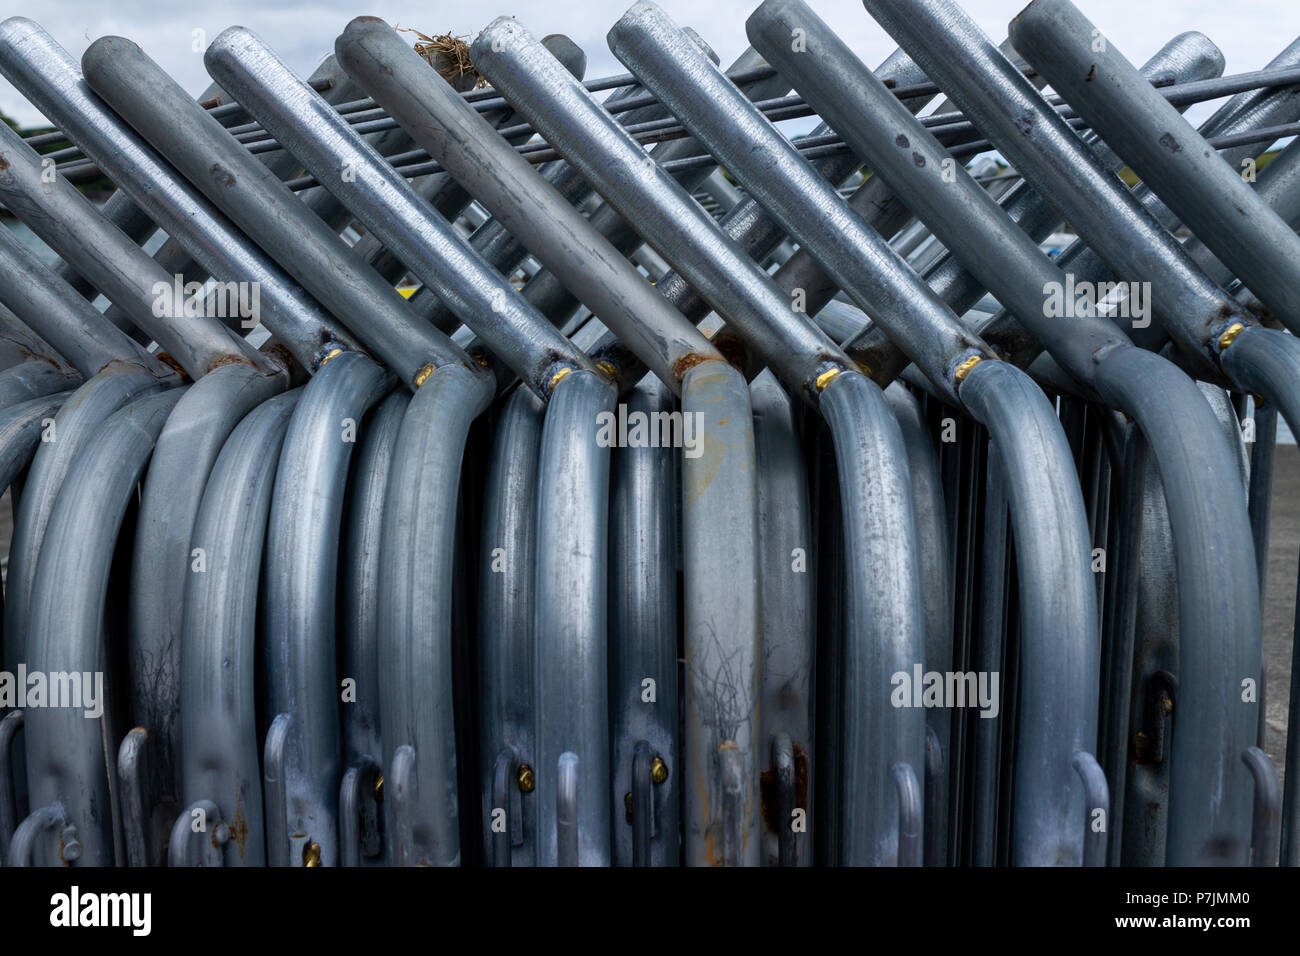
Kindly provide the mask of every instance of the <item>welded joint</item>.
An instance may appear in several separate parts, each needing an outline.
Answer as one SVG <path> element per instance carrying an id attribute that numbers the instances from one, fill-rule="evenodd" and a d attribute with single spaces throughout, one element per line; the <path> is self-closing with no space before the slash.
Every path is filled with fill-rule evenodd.
<path id="1" fill-rule="evenodd" d="M 519 762 L 515 749 L 507 746 L 497 757 L 494 767 L 492 789 L 492 813 L 494 817 L 499 812 L 505 812 L 507 827 L 499 831 L 494 825 L 492 835 L 492 866 L 497 867 L 511 867 L 511 847 L 524 845 L 524 834 L 522 800 L 511 792 L 517 789 L 524 793 L 522 771 L 526 767 Z"/>
<path id="2" fill-rule="evenodd" d="M 215 803 L 207 799 L 201 799 L 189 805 L 177 818 L 172 827 L 169 840 L 168 863 L 169 867 L 221 867 L 224 863 L 224 850 L 231 838 L 230 826 L 220 817 L 220 812 Z"/>
<path id="3" fill-rule="evenodd" d="M 631 774 L 631 790 L 627 796 L 627 806 L 628 822 L 633 829 L 632 850 L 633 867 L 651 866 L 650 842 L 657 834 L 655 805 L 653 787 L 667 778 L 666 766 L 658 756 L 652 755 L 649 743 L 644 740 L 638 740 L 634 747 Z M 661 777 L 656 781 L 656 770 L 663 769 Z"/>
<path id="4" fill-rule="evenodd" d="M 570 366 L 566 366 L 561 368 L 553 374 L 548 383 L 548 391 L 553 392 L 560 382 L 575 370 Z"/>
<path id="5" fill-rule="evenodd" d="M 953 370 L 952 375 L 953 381 L 955 385 L 960 385 L 965 379 L 973 368 L 984 359 L 978 355 L 969 355 L 967 357 L 956 364 Z"/>
<path id="6" fill-rule="evenodd" d="M 1170 738 L 1177 682 L 1174 676 L 1165 671 L 1158 671 L 1150 677 L 1146 694 L 1146 730 L 1135 733 L 1132 744 L 1133 756 L 1138 763 L 1156 765 L 1162 764 L 1165 760 L 1167 742 Z"/>
<path id="7" fill-rule="evenodd" d="M 771 755 L 777 783 L 778 831 L 778 867 L 794 867 L 797 860 L 797 835 L 792 824 L 796 808 L 796 774 L 793 742 L 788 733 L 780 733 L 773 736 L 771 747 Z"/>
<path id="8" fill-rule="evenodd" d="M 1231 345 L 1240 334 L 1245 330 L 1246 326 L 1239 322 L 1233 322 L 1225 329 L 1217 335 L 1216 340 L 1217 351 L 1221 352 Z"/>
<path id="9" fill-rule="evenodd" d="M 373 859 L 379 857 L 383 851 L 382 834 L 383 829 L 382 810 L 383 778 L 379 764 L 370 756 L 361 756 L 344 773 L 340 789 L 339 805 L 341 866 L 360 867 L 363 858 Z"/>
<path id="10" fill-rule="evenodd" d="M 818 374 L 815 379 L 814 384 L 817 392 L 821 392 L 836 378 L 841 374 L 843 370 L 838 368 L 832 368 Z"/>
<path id="11" fill-rule="evenodd" d="M 39 840 L 44 836 L 58 832 L 57 859 L 64 865 L 72 865 L 80 858 L 82 851 L 75 825 L 70 822 L 62 803 L 55 803 L 40 808 L 33 812 L 20 823 L 10 844 L 9 855 L 5 865 L 12 867 L 29 867 L 35 865 L 35 852 Z"/>

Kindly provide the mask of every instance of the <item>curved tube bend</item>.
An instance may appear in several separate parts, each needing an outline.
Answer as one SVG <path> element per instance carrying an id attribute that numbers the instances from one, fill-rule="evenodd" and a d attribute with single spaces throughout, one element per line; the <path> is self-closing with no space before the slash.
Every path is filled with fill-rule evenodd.
<path id="1" fill-rule="evenodd" d="M 536 723 L 533 708 L 533 591 L 535 580 L 538 460 L 546 404 L 527 388 L 517 388 L 507 401 L 496 423 L 495 443 L 485 489 L 479 592 L 480 735 L 480 779 L 485 859 L 493 859 L 494 835 L 488 825 L 493 810 L 504 805 L 496 798 L 495 765 L 500 754 L 509 750 L 512 763 L 536 768 Z M 536 865 L 536 802 L 519 796 L 524 844 L 508 849 L 510 866 Z"/>
<path id="2" fill-rule="evenodd" d="M 910 680 L 917 667 L 926 670 L 925 630 L 918 542 L 911 478 L 902 432 L 880 388 L 861 374 L 849 372 L 834 378 L 823 391 L 821 407 L 834 439 L 842 499 L 847 591 L 841 696 L 843 700 L 840 806 L 853 809 L 840 822 L 841 864 L 896 866 L 900 854 L 898 793 L 892 775 L 895 764 L 925 767 L 926 721 L 924 709 L 913 705 L 912 695 L 900 696 L 898 674 Z"/>
<path id="3" fill-rule="evenodd" d="M 776 791 L 764 787 L 764 865 L 779 865 L 784 847 L 790 865 L 810 865 L 813 809 L 805 795 L 811 794 L 815 769 L 813 676 L 816 641 L 816 569 L 810 565 L 812 546 L 811 509 L 802 448 L 796 428 L 793 402 L 770 372 L 763 372 L 750 385 L 757 459 L 760 575 L 761 690 L 759 743 L 769 751 L 775 739 L 784 735 L 791 776 L 797 774 L 805 800 L 783 810 Z M 804 828 L 795 833 L 791 814 L 796 807 L 804 812 Z M 775 760 L 763 770 L 774 770 Z"/>
<path id="4" fill-rule="evenodd" d="M 1251 782 L 1239 755 L 1254 742 L 1258 717 L 1257 698 L 1243 703 L 1243 679 L 1258 685 L 1261 662 L 1261 629 L 1253 537 L 1238 475 L 1237 456 L 1197 386 L 1166 360 L 1138 348 L 1121 348 L 1106 354 L 1096 367 L 1096 384 L 1104 399 L 1132 416 L 1138 423 L 1159 468 L 1169 512 L 1177 570 L 1180 629 L 1179 695 L 1171 771 L 1168 864 L 1181 865 L 1203 858 L 1211 841 L 1228 836 L 1241 845 L 1234 855 L 1242 861 L 1249 844 Z"/>
<path id="5" fill-rule="evenodd" d="M 535 600 L 534 712 L 537 724 L 537 759 L 541 776 L 537 781 L 538 863 L 550 867 L 562 858 L 562 836 L 551 823 L 561 810 L 559 781 L 548 777 L 567 751 L 577 755 L 574 777 L 576 865 L 607 867 L 610 863 L 609 735 L 607 645 L 608 494 L 612 441 L 603 439 L 616 402 L 615 388 L 591 372 L 577 371 L 565 377 L 554 390 L 543 425 L 538 469 Z"/>
<path id="6" fill-rule="evenodd" d="M 1100 649 L 1096 587 L 1090 568 L 1091 544 L 1087 520 L 1071 452 L 1055 413 L 1044 394 L 1025 373 L 1002 361 L 977 363 L 960 386 L 960 397 L 973 416 L 987 428 L 1002 460 L 1011 514 L 1020 587 L 1021 671 L 1014 804 L 1013 862 L 1017 865 L 1081 865 L 1084 835 L 1079 827 L 1084 797 L 1071 764 L 1075 751 L 1093 752 L 1096 747 Z"/>
<path id="7" fill-rule="evenodd" d="M 60 843 L 68 833 L 69 823 L 66 813 L 60 804 L 38 808 L 20 823 L 15 833 L 5 862 L 8 867 L 28 867 L 40 864 L 36 858 L 42 836 L 57 829 L 60 831 Z M 73 862 L 60 856 L 58 865 Z"/>
<path id="8" fill-rule="evenodd" d="M 103 676 L 108 664 L 102 626 L 110 569 L 120 526 L 161 428 L 185 389 L 172 389 L 135 401 L 106 420 L 70 468 L 51 512 L 31 591 L 27 655 L 31 670 L 81 676 L 81 700 L 26 710 L 29 795 L 34 805 L 63 804 L 82 844 L 84 865 L 111 865 L 115 859 L 114 753 L 106 752 L 104 738 L 115 739 L 111 732 L 113 715 L 107 706 Z"/>
<path id="9" fill-rule="evenodd" d="M 210 472 L 228 436 L 245 415 L 289 383 L 285 372 L 267 373 L 250 365 L 236 364 L 218 367 L 194 384 L 176 406 L 160 434 L 143 485 L 132 556 L 128 624 L 131 725 L 147 728 L 152 746 L 148 770 L 156 785 L 151 792 L 167 804 L 166 818 L 179 811 L 180 774 L 179 739 L 182 621 L 186 584 L 197 556 L 191 551 L 191 538 Z M 164 848 L 154 850 L 160 863 Z"/>
<path id="10" fill-rule="evenodd" d="M 492 385 L 455 364 L 437 369 L 413 396 L 400 427 L 384 505 L 379 576 L 379 669 L 384 695 L 380 708 L 385 767 L 394 767 L 399 751 L 412 751 L 411 786 L 403 786 L 404 798 L 413 802 L 390 822 L 395 865 L 459 865 L 458 797 L 453 709 L 451 622 L 456 501 L 465 442 L 474 419 L 486 408 L 492 396 Z"/>
<path id="11" fill-rule="evenodd" d="M 362 437 L 352 462 L 348 481 L 340 549 L 339 639 L 342 677 L 355 680 L 355 698 L 343 710 L 343 758 L 348 765 L 368 757 L 378 760 L 383 757 L 381 711 L 382 696 L 379 670 L 378 589 L 384 502 L 400 427 L 412 395 L 404 389 L 396 389 L 372 411 L 362 424 Z"/>
<path id="12" fill-rule="evenodd" d="M 323 865 L 337 865 L 336 815 L 340 775 L 339 689 L 336 680 L 335 637 L 338 543 L 346 478 L 359 424 L 368 408 L 387 393 L 392 381 L 382 368 L 360 353 L 346 352 L 327 362 L 308 383 L 295 409 L 280 454 L 271 507 L 264 578 L 266 617 L 267 684 L 271 715 L 292 714 L 301 749 L 285 771 L 291 860 L 303 857 L 301 845 L 318 844 Z"/>
<path id="13" fill-rule="evenodd" d="M 615 450 L 611 464 L 609 601 L 610 700 L 613 756 L 611 796 L 614 813 L 613 863 L 617 866 L 638 865 L 677 866 L 679 855 L 681 786 L 680 757 L 677 633 L 679 628 L 676 540 L 677 494 L 676 450 L 662 447 L 628 447 Z M 650 374 L 623 397 L 630 416 L 638 412 L 650 416 L 673 412 L 672 392 Z M 671 771 L 652 786 L 649 781 L 649 761 L 657 755 Z M 628 793 L 633 799 L 633 824 L 629 826 L 620 810 Z M 638 755 L 644 748 L 645 777 L 639 776 Z M 654 695 L 647 695 L 647 678 L 653 681 Z M 640 797 L 649 794 L 643 814 Z"/>
<path id="14" fill-rule="evenodd" d="M 255 637 L 257 629 L 258 588 L 268 516 L 280 447 L 302 390 L 295 390 L 267 400 L 242 420 L 226 441 L 212 469 L 194 525 L 191 543 L 203 552 L 202 572 L 188 560 L 180 637 L 180 750 L 181 800 L 186 805 L 210 798 L 231 825 L 233 851 L 226 861 L 231 865 L 263 865 L 266 859 L 255 696 Z"/>
<path id="15" fill-rule="evenodd" d="M 706 362 L 692 368 L 682 379 L 682 411 L 697 427 L 698 456 L 682 455 L 682 522 L 685 673 L 684 809 L 683 849 L 686 865 L 722 865 L 727 847 L 727 782 L 718 755 L 724 744 L 736 750 L 740 772 L 740 854 L 744 865 L 759 865 L 762 842 L 758 836 L 759 761 L 767 749 L 758 738 L 760 640 L 759 626 L 757 493 L 754 443 L 749 392 L 745 377 L 724 362 Z"/>
<path id="16" fill-rule="evenodd" d="M 37 359 L 23 362 L 0 371 L 0 409 L 6 409 L 33 399 L 75 388 L 83 383 L 82 377 L 71 370 L 58 367 L 45 360 Z"/>
<path id="17" fill-rule="evenodd" d="M 920 581 L 924 598 L 925 656 L 927 670 L 944 669 L 953 658 L 954 616 L 952 590 L 952 557 L 949 550 L 947 514 L 939 460 L 930 430 L 917 397 L 900 383 L 893 383 L 883 392 L 899 425 L 907 456 L 915 511 Z M 943 797 L 936 802 L 937 814 L 926 824 L 934 824 L 925 835 L 927 859 L 937 852 L 940 860 L 946 857 L 948 821 L 947 777 L 934 781 Z M 939 709 L 927 709 L 926 725 L 934 734 L 941 763 L 949 759 L 951 726 L 950 712 Z"/>
<path id="18" fill-rule="evenodd" d="M 37 445 L 18 505 L 10 551 L 4 610 L 5 662 L 12 667 L 24 660 L 24 643 L 29 621 L 30 596 L 43 539 L 60 488 L 79 454 L 102 428 L 105 420 L 140 396 L 156 390 L 164 384 L 151 372 L 132 363 L 113 363 L 77 389 L 59 410 L 46 434 L 54 439 Z"/>
<path id="19" fill-rule="evenodd" d="M 0 408 L 0 489 L 7 489 L 29 461 L 40 442 L 40 437 L 59 410 L 73 395 L 72 390 L 41 397 L 37 397 L 9 407 Z"/>
<path id="20" fill-rule="evenodd" d="M 1252 326 L 1244 330 L 1221 354 L 1222 365 L 1237 384 L 1258 394 L 1277 407 L 1292 430 L 1300 429 L 1300 393 L 1295 385 L 1300 379 L 1300 339 L 1275 330 Z M 1282 816 L 1282 846 L 1281 863 L 1285 866 L 1300 866 L 1300 783 L 1288 776 L 1285 787 Z M 1300 671 L 1293 662 L 1289 712 L 1293 717 L 1300 712 Z M 1300 766 L 1300 734 L 1294 727 L 1288 735 L 1286 759 L 1297 761 L 1289 766 Z"/>

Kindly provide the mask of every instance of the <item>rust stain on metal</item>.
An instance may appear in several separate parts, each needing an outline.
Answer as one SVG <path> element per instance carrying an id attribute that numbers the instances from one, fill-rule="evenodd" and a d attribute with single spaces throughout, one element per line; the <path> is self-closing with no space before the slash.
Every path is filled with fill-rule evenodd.
<path id="1" fill-rule="evenodd" d="M 789 821 L 780 820 L 779 780 L 776 769 L 772 768 L 761 772 L 760 777 L 760 810 L 766 829 L 773 834 L 779 834 L 781 826 L 788 825 Z M 795 797 L 794 804 L 795 808 L 806 808 L 808 804 L 808 759 L 804 748 L 797 743 L 793 745 Z"/>
<path id="2" fill-rule="evenodd" d="M 221 357 L 215 360 L 209 364 L 207 371 L 211 372 L 221 367 L 240 365 L 252 367 L 254 364 L 250 359 L 242 355 L 235 354 Z"/>
<path id="3" fill-rule="evenodd" d="M 681 380 L 690 369 L 709 361 L 714 361 L 713 357 L 705 356 L 693 352 L 684 355 L 675 361 L 672 367 L 672 372 L 676 380 Z"/>
<path id="4" fill-rule="evenodd" d="M 288 376 L 292 388 L 307 382 L 308 374 L 295 357 L 283 344 L 273 339 L 269 339 L 258 350 L 271 363 L 282 372 Z"/>
<path id="5" fill-rule="evenodd" d="M 19 344 L 16 351 L 23 357 L 24 361 L 38 361 L 46 363 L 57 370 L 64 371 L 66 368 L 53 358 L 47 355 L 34 352 Z"/>
<path id="6" fill-rule="evenodd" d="M 727 444 L 705 431 L 698 439 L 703 453 L 692 461 L 692 467 L 683 469 L 684 493 L 692 503 L 703 496 L 716 478 L 726 456 Z"/>
<path id="7" fill-rule="evenodd" d="M 164 351 L 155 352 L 155 358 L 179 374 L 183 381 L 190 381 L 188 374 L 182 366 L 168 353 Z"/>
<path id="8" fill-rule="evenodd" d="M 1145 764 L 1147 761 L 1147 757 L 1149 749 L 1149 740 L 1146 734 L 1141 731 L 1137 731 L 1134 735 L 1131 741 L 1130 750 L 1130 758 L 1139 764 Z"/>
<path id="9" fill-rule="evenodd" d="M 234 816 L 228 825 L 231 840 L 238 849 L 241 861 L 245 859 L 246 843 L 249 829 L 242 802 L 242 793 L 237 786 L 236 791 L 236 803 Z"/>
<path id="10" fill-rule="evenodd" d="M 1092 64 L 1085 78 L 1085 82 L 1092 82 L 1096 77 L 1097 68 L 1096 64 Z"/>
<path id="11" fill-rule="evenodd" d="M 219 163 L 214 163 L 210 168 L 209 172 L 212 178 L 220 185 L 231 187 L 235 186 L 237 182 L 233 174 Z"/>
<path id="12" fill-rule="evenodd" d="M 1147 802 L 1145 806 L 1143 815 L 1145 835 L 1148 841 L 1154 841 L 1156 837 L 1161 807 L 1160 802 Z"/>

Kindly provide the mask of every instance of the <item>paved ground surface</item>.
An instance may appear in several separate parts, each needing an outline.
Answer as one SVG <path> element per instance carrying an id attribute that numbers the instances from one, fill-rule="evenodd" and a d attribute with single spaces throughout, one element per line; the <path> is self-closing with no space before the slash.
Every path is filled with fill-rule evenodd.
<path id="1" fill-rule="evenodd" d="M 1264 626 L 1264 648 L 1267 686 L 1266 697 L 1266 716 L 1267 724 L 1265 748 L 1279 768 L 1283 768 L 1297 577 L 1297 563 L 1300 558 L 1300 449 L 1293 445 L 1278 445 L 1275 465 Z"/>
<path id="2" fill-rule="evenodd" d="M 1264 645 L 1267 687 L 1266 698 L 1267 726 L 1265 748 L 1281 771 L 1284 765 L 1289 679 L 1297 579 L 1297 564 L 1300 559 L 1300 449 L 1293 445 L 1278 445 L 1273 490 L 1269 566 L 1264 627 Z M 0 555 L 7 555 L 12 529 L 12 511 L 7 491 L 0 500 Z"/>

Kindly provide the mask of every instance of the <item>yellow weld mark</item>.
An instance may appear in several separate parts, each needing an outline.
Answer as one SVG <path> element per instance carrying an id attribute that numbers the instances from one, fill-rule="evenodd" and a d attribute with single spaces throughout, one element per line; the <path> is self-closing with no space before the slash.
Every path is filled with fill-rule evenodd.
<path id="1" fill-rule="evenodd" d="M 956 383 L 960 384 L 967 376 L 972 369 L 982 360 L 980 356 L 972 356 L 959 365 L 954 372 L 954 379 Z"/>
<path id="2" fill-rule="evenodd" d="M 815 386 L 819 392 L 825 389 L 827 385 L 841 374 L 841 369 L 831 369 L 817 376 L 815 382 Z"/>
<path id="3" fill-rule="evenodd" d="M 1242 323 L 1232 323 L 1220 336 L 1218 340 L 1218 346 L 1221 350 L 1226 348 L 1244 331 L 1245 327 Z"/>

